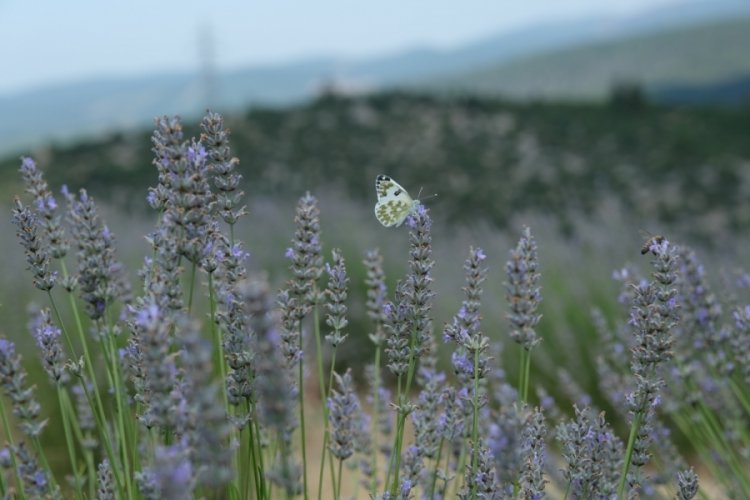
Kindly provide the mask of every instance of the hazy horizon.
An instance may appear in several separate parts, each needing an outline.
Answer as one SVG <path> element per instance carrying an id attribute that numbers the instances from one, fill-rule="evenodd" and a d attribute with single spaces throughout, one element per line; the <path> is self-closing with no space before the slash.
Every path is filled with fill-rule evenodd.
<path id="1" fill-rule="evenodd" d="M 354 6 L 343 0 L 327 0 L 314 5 L 287 1 L 273 4 L 221 2 L 208 5 L 192 1 L 182 2 L 171 0 L 154 4 L 140 0 L 120 5 L 99 3 L 89 0 L 63 4 L 38 4 L 16 0 L 0 1 L 0 52 L 7 68 L 0 82 L 0 95 L 11 96 L 39 88 L 97 78 L 134 78 L 156 72 L 163 73 L 193 71 L 208 63 L 221 72 L 251 66 L 279 65 L 300 60 L 327 57 L 350 58 L 370 58 L 416 48 L 449 49 L 494 35 L 540 24 L 597 16 L 627 16 L 671 4 L 686 4 L 690 0 L 632 0 L 602 4 L 594 0 L 575 0 L 561 4 L 547 0 L 530 0 L 524 3 L 467 1 L 458 6 L 445 0 L 405 3 L 392 0 Z"/>

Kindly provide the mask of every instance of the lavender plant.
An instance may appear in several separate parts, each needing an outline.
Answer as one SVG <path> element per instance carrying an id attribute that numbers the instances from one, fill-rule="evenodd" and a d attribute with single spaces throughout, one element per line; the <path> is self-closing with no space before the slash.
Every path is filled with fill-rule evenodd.
<path id="1" fill-rule="evenodd" d="M 611 318 L 595 312 L 592 329 L 599 332 L 597 370 L 606 403 L 596 400 L 571 369 L 555 368 L 562 391 L 531 380 L 530 352 L 540 343 L 540 263 L 531 229 L 525 228 L 505 267 L 508 333 L 521 347 L 520 375 L 515 387 L 505 375 L 497 333 L 488 329 L 479 308 L 495 315 L 499 297 L 484 295 L 489 251 L 471 246 L 464 264 L 465 284 L 458 312 L 441 328 L 445 342 L 439 350 L 433 329 L 434 295 L 433 221 L 427 208 L 419 204 L 408 218 L 408 272 L 389 294 L 380 251 L 365 253 L 363 284 L 338 248 L 324 266 L 318 200 L 307 192 L 297 204 L 286 285 L 274 294 L 265 275 L 247 269 L 262 266 L 235 234 L 244 214 L 242 181 L 222 117 L 210 112 L 202 122 L 200 139 L 186 138 L 179 118 L 158 118 L 153 140 L 157 183 L 146 199 L 156 211 L 156 226 L 146 237 L 151 250 L 138 273 L 141 282 L 135 297 L 116 254 L 116 241 L 88 191 L 62 192 L 69 203 L 64 215 L 35 161 L 23 157 L 20 168 L 31 201 L 15 200 L 12 215 L 34 285 L 50 305 L 36 309 L 29 326 L 45 376 L 36 383 L 50 385 L 57 393 L 57 408 L 39 404 L 14 342 L 0 338 L 0 384 L 8 403 L 0 413 L 7 444 L 0 453 L 0 496 L 23 498 L 340 498 L 361 493 L 374 498 L 539 498 L 558 495 L 567 498 L 695 497 L 704 483 L 689 465 L 699 461 L 728 496 L 750 497 L 749 378 L 750 306 L 712 291 L 696 253 L 658 237 L 645 248 L 653 259 L 650 279 L 641 279 L 633 266 L 617 275 L 626 285 L 619 299 L 627 309 L 626 321 L 611 326 Z M 355 389 L 356 369 L 337 373 L 337 346 L 368 337 L 372 343 L 373 363 L 365 369 L 365 404 Z M 62 427 L 66 454 L 54 454 L 43 439 L 50 434 L 48 422 Z M 674 444 L 680 432 L 697 456 Z M 369 331 L 360 331 L 359 315 L 370 319 Z M 627 435 L 614 431 L 624 419 L 630 425 Z M 313 442 L 320 446 L 319 463 L 309 451 Z M 78 272 L 69 275 L 67 263 L 75 258 Z M 317 381 L 319 396 L 305 392 Z M 76 255 L 68 255 L 70 234 Z M 327 378 L 323 360 L 331 360 Z M 353 299 L 365 294 L 364 305 Z"/>

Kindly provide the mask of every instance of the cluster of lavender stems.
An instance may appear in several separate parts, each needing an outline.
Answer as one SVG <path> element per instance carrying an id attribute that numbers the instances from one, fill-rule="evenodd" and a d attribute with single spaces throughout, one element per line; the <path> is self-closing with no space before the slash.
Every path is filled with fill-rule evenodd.
<path id="1" fill-rule="evenodd" d="M 146 201 L 156 212 L 156 227 L 146 238 L 152 248 L 139 273 L 140 286 L 135 293 L 116 254 L 116 241 L 90 193 L 61 191 L 68 202 L 63 213 L 35 161 L 23 157 L 20 169 L 30 201 L 15 200 L 12 215 L 34 286 L 49 304 L 36 310 L 29 327 L 48 383 L 57 391 L 57 409 L 41 407 L 14 343 L 0 337 L 0 388 L 8 403 L 0 413 L 8 444 L 0 453 L 0 496 L 23 498 L 342 498 L 350 486 L 373 498 L 540 498 L 561 493 L 566 498 L 696 497 L 702 486 L 672 437 L 678 429 L 705 461 L 712 478 L 732 497 L 750 497 L 750 434 L 745 430 L 750 413 L 750 307 L 736 301 L 724 311 L 695 254 L 660 237 L 646 246 L 653 267 L 648 279 L 640 278 L 633 268 L 616 274 L 626 285 L 620 299 L 628 310 L 624 320 L 612 327 L 610 318 L 594 314 L 602 356 L 596 361 L 601 387 L 615 413 L 608 416 L 568 371 L 561 369 L 562 394 L 531 382 L 530 352 L 540 344 L 541 275 L 536 240 L 525 226 L 505 266 L 506 314 L 509 339 L 520 345 L 520 374 L 514 382 L 503 371 L 498 335 L 482 330 L 483 301 L 496 306 L 496 298 L 483 296 L 483 283 L 494 279 L 486 250 L 471 246 L 464 264 L 464 297 L 454 316 L 441 329 L 445 342 L 438 346 L 434 329 L 433 222 L 428 209 L 420 203 L 406 221 L 409 242 L 408 273 L 389 291 L 379 250 L 368 250 L 363 261 L 365 280 L 358 284 L 341 249 L 323 253 L 318 202 L 309 192 L 300 198 L 295 215 L 295 233 L 287 251 L 289 278 L 281 290 L 272 290 L 265 275 L 247 272 L 250 255 L 234 233 L 244 214 L 242 181 L 222 117 L 210 112 L 202 121 L 200 138 L 186 138 L 179 118 L 158 118 L 153 138 L 156 187 L 150 189 Z M 374 362 L 365 369 L 366 390 L 356 369 L 340 371 L 339 345 L 356 341 L 371 346 Z M 63 429 L 68 467 L 50 467 L 43 442 L 52 421 Z M 321 422 L 310 419 L 307 371 L 313 372 L 320 391 Z M 308 436 L 317 429 L 322 439 L 318 463 L 310 460 Z M 350 315 L 359 309 L 371 321 L 363 333 Z M 360 309 L 352 304 L 353 288 L 365 288 L 366 302 Z M 628 435 L 616 434 L 618 421 L 629 422 Z M 70 274 L 66 262 L 75 258 L 77 272 Z M 199 304 L 209 313 L 201 318 Z"/>

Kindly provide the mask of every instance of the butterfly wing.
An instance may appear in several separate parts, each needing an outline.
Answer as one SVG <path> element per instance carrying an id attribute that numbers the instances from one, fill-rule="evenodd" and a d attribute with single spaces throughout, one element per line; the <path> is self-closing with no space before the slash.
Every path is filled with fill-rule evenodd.
<path id="1" fill-rule="evenodd" d="M 414 205 L 414 201 L 405 189 L 392 179 L 385 175 L 379 175 L 376 179 L 376 186 L 377 202 L 375 206 L 375 216 L 385 227 L 400 226 L 411 211 Z"/>

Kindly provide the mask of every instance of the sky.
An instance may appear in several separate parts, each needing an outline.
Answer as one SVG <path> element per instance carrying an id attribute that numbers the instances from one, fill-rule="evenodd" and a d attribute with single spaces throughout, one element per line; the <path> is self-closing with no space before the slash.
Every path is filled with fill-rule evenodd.
<path id="1" fill-rule="evenodd" d="M 687 0 L 417 0 L 295 0 L 238 1 L 150 0 L 106 1 L 98 0 L 37 1 L 33 0 L 0 0 L 0 95 L 11 95 L 41 87 L 91 78 L 140 76 L 160 72 L 196 70 L 208 56 L 218 70 L 254 65 L 277 64 L 318 56 L 365 57 L 381 55 L 415 47 L 451 48 L 483 37 L 540 23 L 598 15 L 622 16 L 668 4 L 683 3 Z"/>

